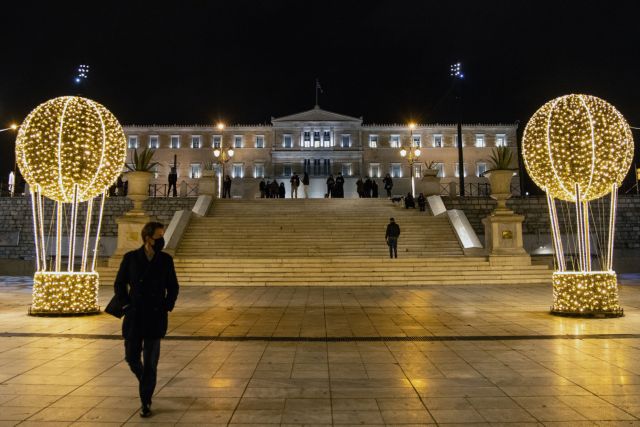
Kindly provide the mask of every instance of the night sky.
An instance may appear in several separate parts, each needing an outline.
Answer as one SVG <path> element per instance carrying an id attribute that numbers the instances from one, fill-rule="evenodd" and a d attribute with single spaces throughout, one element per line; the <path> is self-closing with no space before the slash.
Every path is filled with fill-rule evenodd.
<path id="1" fill-rule="evenodd" d="M 464 122 L 521 122 L 521 129 L 540 104 L 566 93 L 587 93 L 601 97 L 615 105 L 633 126 L 640 126 L 640 20 L 633 2 L 509 1 L 365 1 L 234 1 L 115 2 L 3 2 L 0 26 L 1 59 L 0 72 L 0 127 L 20 121 L 39 103 L 56 96 L 79 93 L 72 80 L 79 63 L 91 64 L 90 80 L 81 93 L 107 106 L 123 124 L 209 124 L 223 119 L 226 123 L 268 123 L 271 118 L 313 108 L 315 79 L 319 77 L 323 91 L 320 98 L 321 108 L 364 118 L 365 123 L 455 122 L 449 65 L 461 60 L 465 76 L 463 94 Z M 14 133 L 0 133 L 0 179 L 4 181 L 13 164 Z"/>

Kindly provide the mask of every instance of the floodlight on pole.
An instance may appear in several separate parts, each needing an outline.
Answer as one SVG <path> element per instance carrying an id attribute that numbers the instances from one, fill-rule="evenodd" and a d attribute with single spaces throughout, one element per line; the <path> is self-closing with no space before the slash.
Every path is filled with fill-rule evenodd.
<path id="1" fill-rule="evenodd" d="M 461 104 L 462 92 L 462 85 L 461 83 L 464 78 L 461 62 L 456 62 L 450 66 L 450 75 L 453 80 L 453 87 L 455 90 L 457 114 L 458 118 L 457 129 L 457 140 L 458 162 L 459 195 L 463 197 L 465 194 L 464 171 L 463 145 L 462 130 L 462 108 Z"/>
<path id="2" fill-rule="evenodd" d="M 451 65 L 450 68 L 450 73 L 451 77 L 453 77 L 457 79 L 461 79 L 465 77 L 462 71 L 462 67 L 460 62 L 456 63 Z"/>
<path id="3" fill-rule="evenodd" d="M 80 64 L 77 70 L 77 72 L 74 81 L 76 84 L 80 84 L 84 82 L 84 81 L 88 79 L 89 72 L 90 70 L 90 66 L 85 64 Z"/>

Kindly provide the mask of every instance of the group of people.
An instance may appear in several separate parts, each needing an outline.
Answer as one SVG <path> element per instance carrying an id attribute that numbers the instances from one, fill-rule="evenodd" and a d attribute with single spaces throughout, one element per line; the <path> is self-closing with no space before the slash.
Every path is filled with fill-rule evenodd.
<path id="1" fill-rule="evenodd" d="M 404 198 L 404 204 L 406 209 L 412 208 L 416 209 L 416 197 L 415 199 L 410 191 Z M 421 192 L 417 198 L 417 202 L 419 211 L 424 212 L 426 209 L 426 197 Z"/>
<path id="2" fill-rule="evenodd" d="M 378 198 L 378 185 L 376 181 L 371 179 L 366 175 L 364 182 L 360 177 L 356 182 L 356 188 L 359 198 Z"/>
<path id="3" fill-rule="evenodd" d="M 286 192 L 284 182 L 278 183 L 278 181 L 276 180 L 271 181 L 262 179 L 259 185 L 260 195 L 261 193 L 261 198 L 285 198 Z"/>
<path id="4" fill-rule="evenodd" d="M 341 173 L 338 173 L 337 177 L 334 179 L 333 175 L 329 175 L 326 182 L 327 188 L 327 192 L 325 195 L 326 198 L 344 198 L 344 186 L 345 180 Z"/>

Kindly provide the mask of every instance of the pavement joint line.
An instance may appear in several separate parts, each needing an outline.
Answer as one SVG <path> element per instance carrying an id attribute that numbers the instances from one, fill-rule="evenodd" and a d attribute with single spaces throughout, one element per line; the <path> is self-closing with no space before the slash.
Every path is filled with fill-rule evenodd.
<path id="1" fill-rule="evenodd" d="M 280 336 L 240 336 L 196 335 L 168 335 L 163 338 L 169 341 L 228 341 L 232 342 L 251 341 L 286 342 L 424 342 L 467 341 L 504 341 L 527 340 L 571 340 L 594 339 L 640 339 L 640 334 L 588 334 L 522 335 L 480 335 L 458 336 L 340 336 L 330 337 Z M 107 340 L 119 340 L 123 339 L 121 335 L 109 334 L 85 334 L 30 332 L 0 332 L 0 338 L 30 337 L 41 338 L 61 338 Z"/>

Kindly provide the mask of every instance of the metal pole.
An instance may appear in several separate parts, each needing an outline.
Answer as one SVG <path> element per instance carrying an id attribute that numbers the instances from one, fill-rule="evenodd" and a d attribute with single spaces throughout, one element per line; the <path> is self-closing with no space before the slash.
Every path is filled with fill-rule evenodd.
<path id="1" fill-rule="evenodd" d="M 85 231 L 84 235 L 82 256 L 81 269 L 82 273 L 86 271 L 86 267 L 88 251 L 90 234 L 91 222 L 93 203 L 93 198 L 87 202 L 87 207 L 85 225 Z"/>
<path id="2" fill-rule="evenodd" d="M 562 243 L 557 214 L 555 203 L 552 196 L 547 192 L 545 191 L 547 195 L 547 201 L 550 217 L 552 233 L 552 237 L 559 271 L 565 271 L 565 264 L 563 247 Z"/>
<path id="3" fill-rule="evenodd" d="M 38 210 L 36 206 L 36 196 L 35 191 L 31 192 L 32 211 L 34 231 L 34 239 L 36 250 L 36 271 L 41 271 L 40 251 L 39 244 L 39 240 L 38 223 L 39 223 L 37 214 Z"/>
<path id="4" fill-rule="evenodd" d="M 62 238 L 62 202 L 57 201 L 56 204 L 56 250 L 55 267 L 55 271 L 60 272 L 61 268 L 61 256 L 62 246 L 61 242 Z"/>
<path id="5" fill-rule="evenodd" d="M 71 210 L 70 227 L 69 238 L 68 269 L 69 272 L 73 272 L 74 268 L 75 248 L 75 240 L 77 220 L 78 200 L 77 202 L 78 190 L 78 186 L 76 183 L 74 186 L 74 192 L 72 205 Z"/>
<path id="6" fill-rule="evenodd" d="M 101 228 L 102 219 L 105 202 L 106 194 L 106 189 L 104 193 L 103 191 L 98 218 L 98 222 L 96 232 L 96 237 L 94 245 L 94 249 L 91 267 L 91 272 L 95 272 L 96 260 L 98 251 L 99 239 Z"/>
<path id="7" fill-rule="evenodd" d="M 613 187 L 611 194 L 610 209 L 609 228 L 607 254 L 606 263 L 605 267 L 607 271 L 612 271 L 613 269 L 612 263 L 613 259 L 614 241 L 614 237 L 616 216 L 617 194 L 618 189 L 616 184 L 614 182 Z"/>
<path id="8" fill-rule="evenodd" d="M 462 116 L 461 95 L 461 91 L 460 82 L 456 78 L 457 97 L 458 119 L 457 127 L 458 151 L 458 155 L 459 165 L 458 169 L 459 177 L 459 187 L 460 185 L 459 193 L 461 197 L 465 196 L 464 168 L 463 148 L 462 129 Z"/>

